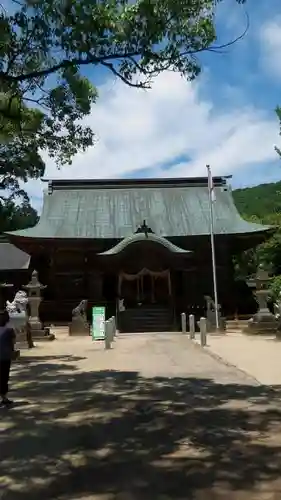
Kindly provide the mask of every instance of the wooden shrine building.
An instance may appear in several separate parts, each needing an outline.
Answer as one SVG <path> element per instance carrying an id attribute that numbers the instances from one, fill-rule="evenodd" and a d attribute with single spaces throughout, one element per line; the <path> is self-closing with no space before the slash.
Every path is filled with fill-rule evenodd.
<path id="1" fill-rule="evenodd" d="M 89 317 L 92 305 L 106 305 L 108 317 L 116 313 L 122 301 L 125 307 L 122 321 L 127 321 L 127 328 L 133 329 L 145 318 L 152 323 L 156 321 L 155 329 L 166 329 L 183 311 L 200 315 L 205 311 L 205 295 L 213 296 L 208 187 L 207 178 L 182 179 L 68 180 L 48 180 L 48 188 L 45 193 L 41 218 L 35 227 L 8 233 L 9 241 L 31 257 L 30 268 L 38 270 L 41 283 L 47 285 L 41 309 L 42 321 L 70 321 L 72 309 L 83 299 L 88 299 Z M 219 301 L 225 314 L 233 313 L 239 306 L 240 295 L 234 280 L 233 255 L 263 242 L 271 228 L 243 220 L 235 207 L 230 187 L 225 178 L 215 177 L 214 227 Z"/>

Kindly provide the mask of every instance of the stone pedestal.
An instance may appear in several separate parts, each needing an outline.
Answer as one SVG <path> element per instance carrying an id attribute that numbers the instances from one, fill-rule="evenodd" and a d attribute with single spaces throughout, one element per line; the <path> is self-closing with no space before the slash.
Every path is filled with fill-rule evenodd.
<path id="1" fill-rule="evenodd" d="M 27 334 L 25 330 L 20 330 L 22 331 L 16 331 L 16 348 L 19 349 L 29 349 L 30 347 L 27 337 Z M 33 348 L 33 345 L 32 346 Z"/>
<path id="2" fill-rule="evenodd" d="M 207 330 L 208 333 L 214 333 L 218 331 L 221 333 L 225 333 L 226 329 L 226 323 L 225 318 L 222 318 L 219 314 L 219 330 L 217 330 L 216 323 L 216 315 L 214 311 L 211 311 L 207 316 L 206 320 Z"/>
<path id="3" fill-rule="evenodd" d="M 218 331 L 217 329 L 216 322 L 216 307 L 215 303 L 211 297 L 210 296 L 206 296 L 203 298 L 205 298 L 207 306 L 206 315 L 206 324 L 207 332 L 210 333 L 214 333 Z M 225 319 L 221 315 L 221 307 L 219 303 L 218 305 L 218 314 L 219 332 L 224 333 L 226 329 L 226 323 Z"/>
<path id="4" fill-rule="evenodd" d="M 256 290 L 255 294 L 259 307 L 258 312 L 249 320 L 247 329 L 247 333 L 252 333 L 271 334 L 276 332 L 278 327 L 278 322 L 273 314 L 269 310 L 267 306 L 267 302 L 268 292 L 267 290 Z"/>
<path id="5" fill-rule="evenodd" d="M 10 319 L 10 326 L 14 329 L 16 336 L 16 348 L 23 349 L 32 348 L 33 346 L 32 340 L 28 336 L 28 331 L 27 316 L 25 310 L 20 312 L 16 312 L 9 313 Z"/>
<path id="6" fill-rule="evenodd" d="M 45 341 L 51 341 L 55 339 L 55 335 L 52 333 L 51 333 L 49 328 L 47 327 L 43 327 L 45 328 L 37 329 L 31 329 L 32 341 L 36 342 Z"/>
<path id="7" fill-rule="evenodd" d="M 27 310 L 28 300 L 27 293 L 21 290 L 16 292 L 14 299 L 11 303 L 8 299 L 6 302 L 6 310 L 9 315 L 9 325 L 14 329 L 16 336 L 16 346 L 20 348 L 29 348 L 33 347 L 32 340 L 28 337 L 27 333 L 28 327 L 27 329 L 28 323 Z"/>
<path id="8" fill-rule="evenodd" d="M 246 329 L 245 328 L 245 333 L 260 334 L 269 334 L 276 333 L 278 324 L 274 316 L 274 315 L 269 312 L 269 314 L 264 314 L 260 312 L 258 312 L 248 321 L 248 325 Z"/>
<path id="9" fill-rule="evenodd" d="M 72 311 L 72 320 L 70 324 L 69 325 L 69 335 L 72 336 L 81 336 L 90 335 L 90 327 L 87 321 L 87 300 L 82 300 L 78 306 Z"/>
<path id="10" fill-rule="evenodd" d="M 90 335 L 90 329 L 89 324 L 79 317 L 77 317 L 72 319 L 71 323 L 69 325 L 69 335 L 72 336 L 85 336 Z"/>
<path id="11" fill-rule="evenodd" d="M 16 346 L 13 354 L 13 355 L 12 361 L 15 362 L 13 361 L 18 361 L 20 358 L 20 348 L 19 350 Z"/>

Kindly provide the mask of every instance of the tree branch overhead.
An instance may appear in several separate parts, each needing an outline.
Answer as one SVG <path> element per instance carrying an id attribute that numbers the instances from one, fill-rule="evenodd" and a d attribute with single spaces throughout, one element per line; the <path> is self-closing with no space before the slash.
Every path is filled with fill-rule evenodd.
<path id="1" fill-rule="evenodd" d="M 77 152 L 85 149 L 94 143 L 94 132 L 81 124 L 81 119 L 88 115 L 97 98 L 97 91 L 93 83 L 81 75 L 80 68 L 91 65 L 104 67 L 112 74 L 129 86 L 139 88 L 150 88 L 154 77 L 166 70 L 178 71 L 189 80 L 196 78 L 200 71 L 200 64 L 196 55 L 204 51 L 217 51 L 225 49 L 245 35 L 247 29 L 235 40 L 222 45 L 215 45 L 214 9 L 219 0 L 137 0 L 133 2 L 126 0 L 97 1 L 87 0 L 68 1 L 60 0 L 13 0 L 15 10 L 10 14 L 3 7 L 0 11 L 0 154 L 7 167 L 4 185 L 9 186 L 9 171 L 12 189 L 16 186 L 13 179 L 23 180 L 40 177 L 44 174 L 44 165 L 39 152 L 45 150 L 56 159 L 58 166 L 68 163 Z M 13 169 L 11 158 L 15 162 L 16 155 L 22 162 L 22 171 L 17 160 L 17 174 Z M 233 0 L 240 4 L 245 0 Z M 24 148 L 28 144 L 29 153 Z"/>

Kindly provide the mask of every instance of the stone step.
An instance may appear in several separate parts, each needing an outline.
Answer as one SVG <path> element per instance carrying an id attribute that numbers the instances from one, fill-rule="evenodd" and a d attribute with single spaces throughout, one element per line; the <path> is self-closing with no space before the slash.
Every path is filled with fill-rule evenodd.
<path id="1" fill-rule="evenodd" d="M 152 332 L 171 331 L 173 326 L 173 318 L 170 309 L 165 308 L 155 306 L 157 307 L 141 307 L 132 309 L 128 309 L 122 312 L 119 319 L 119 327 L 120 331 L 125 332 Z"/>
<path id="2" fill-rule="evenodd" d="M 34 336 L 33 334 L 32 338 L 33 342 L 37 343 L 40 342 L 46 342 L 55 340 L 55 334 L 51 333 L 47 336 Z"/>
<path id="3" fill-rule="evenodd" d="M 242 329 L 247 327 L 248 325 L 248 319 L 240 319 L 236 320 L 230 320 L 226 321 L 226 328 L 227 330 L 234 329 Z"/>

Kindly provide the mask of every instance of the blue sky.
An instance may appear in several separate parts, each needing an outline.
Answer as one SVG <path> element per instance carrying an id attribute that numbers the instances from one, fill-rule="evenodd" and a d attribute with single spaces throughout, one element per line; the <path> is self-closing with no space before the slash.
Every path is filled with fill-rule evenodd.
<path id="1" fill-rule="evenodd" d="M 203 71 L 208 71 L 209 79 L 207 93 L 218 106 L 222 105 L 224 100 L 226 106 L 229 97 L 233 91 L 234 103 L 248 105 L 264 111 L 270 119 L 275 119 L 275 106 L 281 103 L 281 4 L 280 0 L 248 0 L 245 6 L 236 6 L 234 0 L 227 0 L 219 7 L 217 19 L 217 26 L 219 41 L 223 43 L 229 39 L 235 39 L 247 24 L 247 15 L 249 19 L 249 29 L 244 38 L 227 49 L 220 55 L 206 54 L 201 58 L 203 65 Z M 281 179 L 281 162 L 277 158 L 271 162 L 256 163 L 235 175 L 233 180 L 235 184 L 247 185 Z"/>
<path id="2" fill-rule="evenodd" d="M 161 75 L 155 80 L 152 90 L 144 92 L 129 88 L 112 78 L 107 72 L 87 69 L 87 75 L 99 88 L 99 99 L 86 121 L 98 135 L 96 145 L 84 154 L 77 154 L 71 166 L 58 171 L 52 161 L 46 157 L 46 178 L 149 177 L 164 177 L 205 175 L 207 163 L 211 164 L 213 175 L 233 174 L 232 187 L 252 185 L 281 179 L 281 162 L 274 150 L 274 145 L 280 145 L 279 126 L 274 110 L 277 104 L 281 104 L 281 0 L 248 0 L 247 6 L 238 6 L 234 0 L 224 0 L 218 10 L 216 18 L 218 37 L 218 44 L 228 42 L 241 34 L 246 26 L 246 11 L 250 21 L 249 30 L 243 39 L 219 53 L 208 52 L 201 55 L 202 73 L 196 82 L 188 83 L 176 74 L 167 73 Z M 41 182 L 31 182 L 28 190 L 34 199 L 41 198 Z"/>

